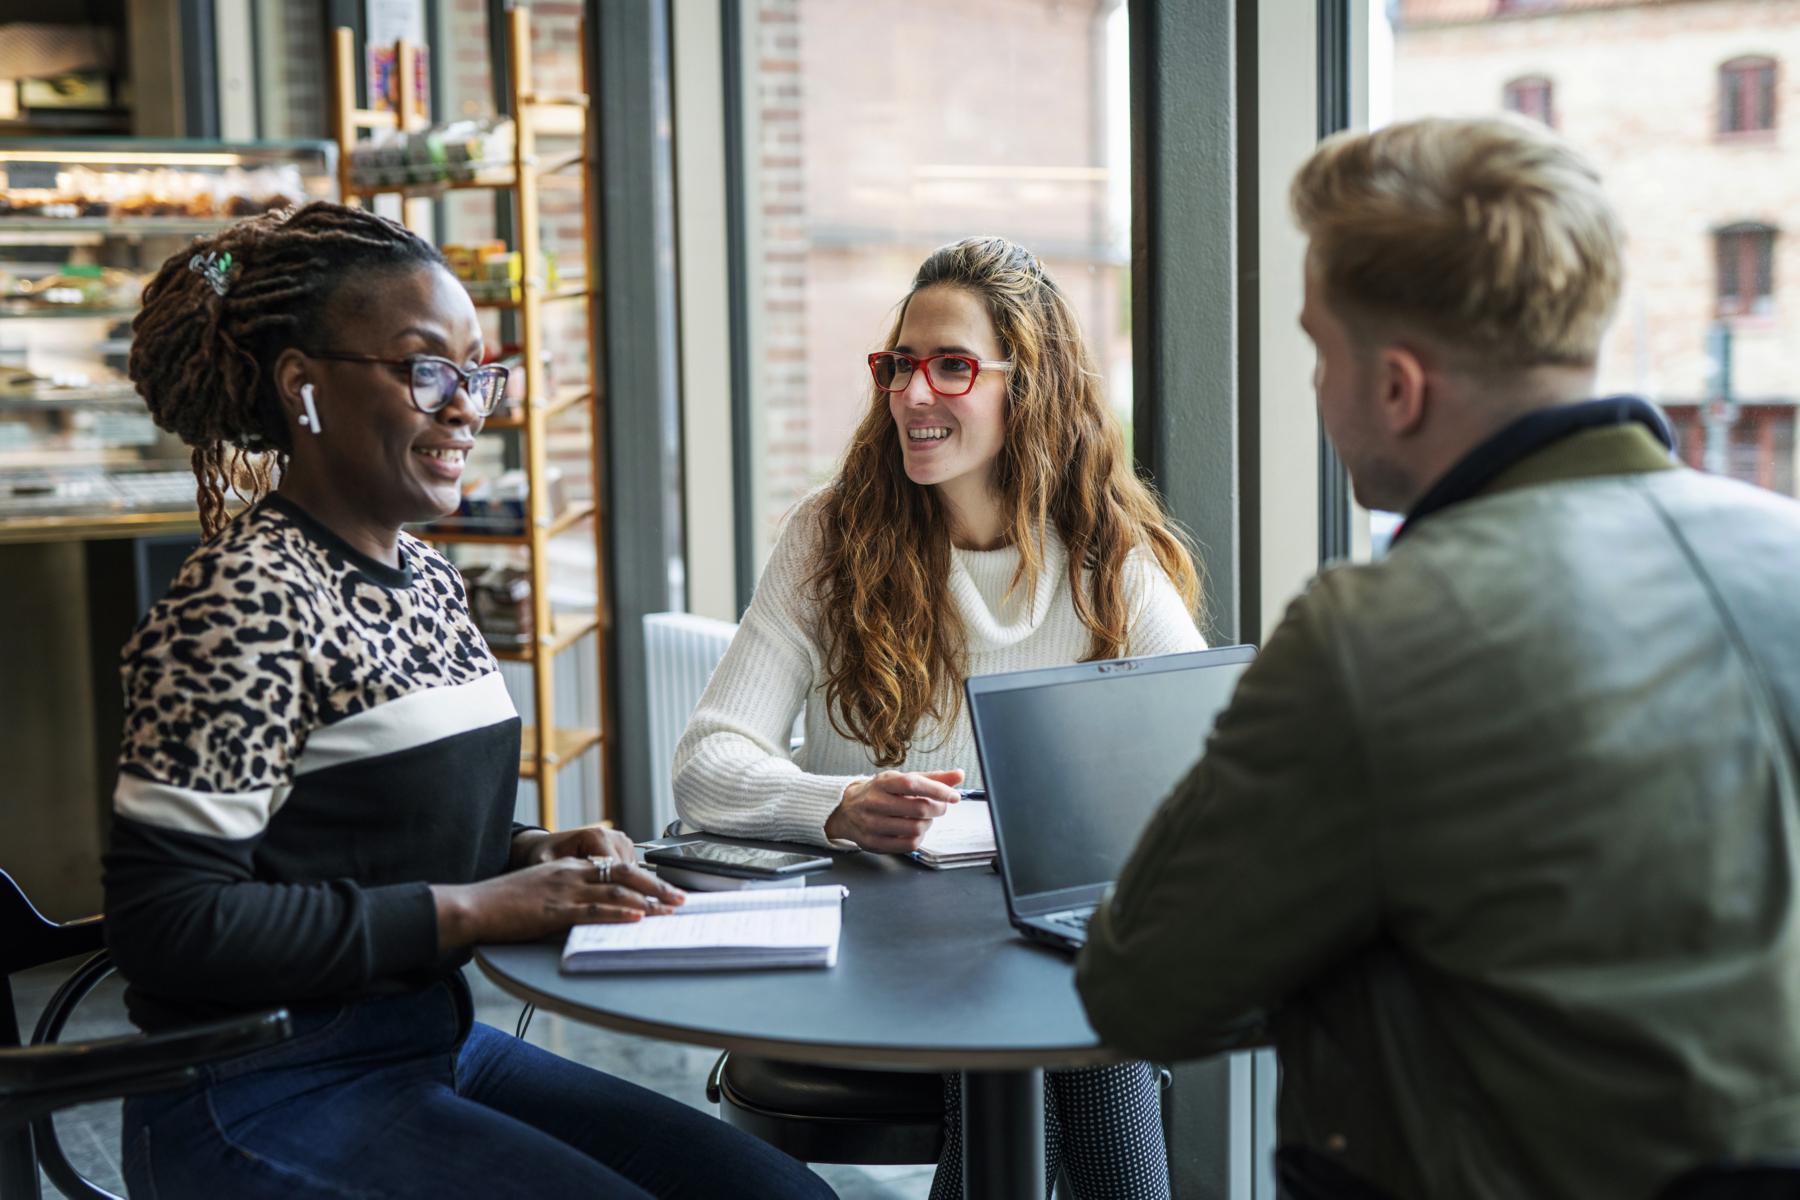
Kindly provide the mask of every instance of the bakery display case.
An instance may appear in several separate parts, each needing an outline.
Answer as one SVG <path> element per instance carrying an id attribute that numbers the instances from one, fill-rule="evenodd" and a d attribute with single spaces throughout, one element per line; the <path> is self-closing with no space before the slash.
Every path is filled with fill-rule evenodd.
<path id="1" fill-rule="evenodd" d="M 336 145 L 328 141 L 233 143 L 153 139 L 32 139 L 0 139 L 0 170 L 4 170 L 4 186 L 0 186 L 0 230 L 68 231 L 99 230 L 135 234 L 208 232 L 234 220 L 309 200 L 336 198 Z"/>
<path id="2" fill-rule="evenodd" d="M 192 240 L 247 216 L 337 195 L 336 145 L 325 141 L 246 143 L 133 139 L 0 139 L 0 541 L 34 541 L 182 532 L 198 528 L 186 447 L 157 428 L 126 376 L 133 318 L 143 285 L 162 262 Z"/>

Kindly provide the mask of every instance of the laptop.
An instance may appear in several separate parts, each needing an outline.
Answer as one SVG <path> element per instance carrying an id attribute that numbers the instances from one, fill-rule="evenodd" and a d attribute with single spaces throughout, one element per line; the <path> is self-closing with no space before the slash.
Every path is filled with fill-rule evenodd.
<path id="1" fill-rule="evenodd" d="M 1027 936 L 1067 951 L 1085 944 L 1087 921 L 1124 865 L 1153 814 L 1201 756 L 1205 740 L 1256 652 L 1250 645 L 973 677 L 964 684 L 998 850 L 998 862 L 1011 924 Z"/>

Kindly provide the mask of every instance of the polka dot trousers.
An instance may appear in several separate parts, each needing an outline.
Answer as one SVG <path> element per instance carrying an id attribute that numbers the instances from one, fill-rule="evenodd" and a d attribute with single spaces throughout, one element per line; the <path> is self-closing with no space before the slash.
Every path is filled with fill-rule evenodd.
<path id="1" fill-rule="evenodd" d="M 1147 1063 L 1128 1063 L 1109 1067 L 1045 1072 L 1045 1195 L 1050 1197 L 1060 1167 L 1077 1200 L 1170 1200 L 1157 1071 Z M 945 1142 L 930 1193 L 930 1200 L 962 1200 L 962 1135 L 960 1075 L 946 1074 L 945 1081 Z"/>

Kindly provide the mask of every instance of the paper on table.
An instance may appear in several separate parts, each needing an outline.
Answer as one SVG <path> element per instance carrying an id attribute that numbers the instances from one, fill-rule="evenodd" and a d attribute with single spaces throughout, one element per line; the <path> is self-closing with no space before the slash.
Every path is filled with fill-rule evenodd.
<path id="1" fill-rule="evenodd" d="M 654 918 L 627 924 L 588 924 L 572 928 L 565 954 L 618 950 L 696 950 L 714 947 L 792 948 L 823 945 L 834 938 L 841 918 L 839 909 L 810 907 L 776 911 L 733 911 L 694 916 L 682 921 Z"/>
<path id="2" fill-rule="evenodd" d="M 978 862 L 995 856 L 996 844 L 987 802 L 966 799 L 949 806 L 944 816 L 935 819 L 922 840 L 917 854 L 928 864 L 939 862 Z"/>
<path id="3" fill-rule="evenodd" d="M 692 970 L 835 965 L 841 930 L 841 902 L 848 890 L 839 885 L 790 891 L 715 893 L 692 897 L 669 916 L 649 917 L 635 923 L 579 925 L 571 929 L 562 957 L 563 969 L 574 972 L 637 970 Z"/>

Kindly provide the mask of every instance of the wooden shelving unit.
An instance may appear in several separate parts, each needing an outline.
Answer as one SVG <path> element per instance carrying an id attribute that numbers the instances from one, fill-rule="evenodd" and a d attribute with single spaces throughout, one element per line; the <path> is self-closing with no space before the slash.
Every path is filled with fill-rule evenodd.
<path id="1" fill-rule="evenodd" d="M 530 492 L 525 532 L 514 535 L 433 531 L 424 534 L 435 542 L 520 546 L 528 552 L 536 643 L 522 647 L 494 647 L 496 658 L 530 664 L 538 723 L 554 719 L 556 660 L 592 633 L 598 651 L 598 728 L 554 728 L 546 739 L 533 727 L 524 728 L 519 775 L 536 781 L 540 825 L 556 829 L 558 770 L 597 745 L 605 754 L 613 724 L 606 698 L 605 531 L 599 437 L 602 417 L 597 371 L 600 351 L 593 322 L 588 322 L 590 383 L 551 390 L 544 366 L 544 305 L 587 298 L 588 286 L 546 289 L 542 275 L 539 187 L 542 177 L 576 168 L 586 246 L 594 246 L 594 214 L 587 160 L 588 83 L 584 58 L 581 94 L 541 92 L 534 89 L 529 10 L 520 6 L 507 11 L 508 106 L 515 133 L 511 169 L 491 170 L 475 181 L 373 188 L 357 186 L 351 175 L 351 153 L 362 130 L 418 130 L 427 125 L 409 83 L 414 77 L 414 49 L 402 41 L 397 48 L 395 111 L 373 111 L 356 108 L 354 37 L 349 28 L 334 31 L 333 129 L 339 143 L 340 192 L 347 203 L 397 193 L 406 201 L 433 197 L 447 190 L 481 189 L 512 192 L 515 223 L 512 245 L 524 264 L 518 301 L 477 300 L 477 307 L 516 312 L 527 394 L 520 412 L 486 421 L 483 433 L 518 436 Z M 587 413 L 593 499 L 552 516 L 547 478 L 548 420 L 576 408 Z M 596 550 L 595 613 L 553 613 L 549 596 L 549 541 L 586 522 L 592 526 Z M 584 150 L 539 159 L 538 137 L 581 137 Z M 601 814 L 609 821 L 613 814 L 605 780 L 613 773 L 602 769 Z M 598 278 L 589 253 L 588 280 Z"/>

